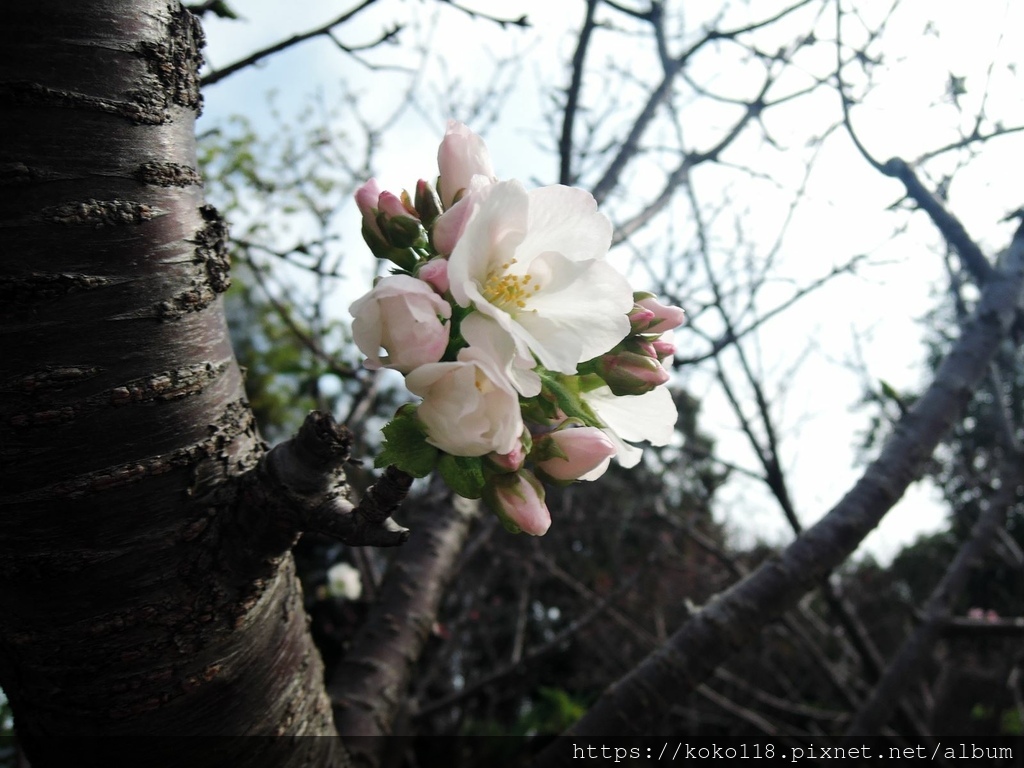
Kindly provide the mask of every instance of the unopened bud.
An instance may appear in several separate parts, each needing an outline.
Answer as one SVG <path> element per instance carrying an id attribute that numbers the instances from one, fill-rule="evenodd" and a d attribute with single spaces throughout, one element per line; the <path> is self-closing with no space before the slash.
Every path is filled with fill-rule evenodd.
<path id="1" fill-rule="evenodd" d="M 375 178 L 371 178 L 358 189 L 354 195 L 357 206 L 363 218 L 364 236 L 373 249 L 373 246 L 366 237 L 365 230 L 369 230 L 383 240 L 383 235 L 376 221 L 377 206 L 381 191 Z"/>
<path id="2" fill-rule="evenodd" d="M 655 315 L 653 311 L 645 307 L 638 304 L 634 304 L 633 308 L 627 315 L 631 324 L 631 333 L 635 334 L 644 332 L 651 324 L 655 319 Z"/>
<path id="3" fill-rule="evenodd" d="M 488 505 L 498 516 L 506 527 L 515 532 L 523 532 L 538 536 L 543 535 L 551 525 L 550 513 L 544 501 L 545 493 L 541 482 L 528 470 L 521 470 L 513 474 L 497 475 L 492 477 L 484 489 L 483 496 Z"/>
<path id="4" fill-rule="evenodd" d="M 673 329 L 685 322 L 685 311 L 678 307 L 661 304 L 653 294 L 643 292 L 634 294 L 635 304 L 652 312 L 654 316 L 648 327 L 640 332 L 648 334 L 659 334 Z"/>
<path id="5" fill-rule="evenodd" d="M 499 472 L 515 472 L 521 469 L 525 461 L 526 455 L 526 451 L 521 440 L 516 442 L 516 447 L 510 452 L 505 454 L 489 453 L 486 458 L 491 465 Z"/>
<path id="6" fill-rule="evenodd" d="M 626 350 L 605 354 L 598 361 L 597 372 L 616 396 L 639 395 L 648 392 L 669 381 L 669 376 L 656 357 Z"/>
<path id="7" fill-rule="evenodd" d="M 421 179 L 417 182 L 415 198 L 415 209 L 425 226 L 429 226 L 442 212 L 442 207 L 440 199 L 435 188 L 426 181 Z"/>
<path id="8" fill-rule="evenodd" d="M 580 479 L 589 474 L 588 480 L 596 479 L 607 467 L 610 458 L 616 454 L 617 448 L 608 436 L 600 429 L 593 427 L 571 427 L 550 432 L 535 441 L 533 454 L 538 470 L 551 479 L 564 482 Z M 601 472 L 594 472 L 600 468 Z"/>
<path id="9" fill-rule="evenodd" d="M 378 224 L 384 233 L 389 244 L 396 248 L 408 248 L 425 241 L 425 232 L 419 220 L 405 215 L 388 217 L 382 210 L 378 215 Z"/>
<path id="10" fill-rule="evenodd" d="M 654 350 L 659 361 L 663 362 L 667 359 L 671 359 L 675 355 L 676 347 L 671 341 L 663 338 L 659 338 L 650 342 Z"/>
<path id="11" fill-rule="evenodd" d="M 434 258 L 420 266 L 415 276 L 431 285 L 437 293 L 443 295 L 450 289 L 450 282 L 448 276 L 448 263 L 446 259 L 442 258 Z"/>

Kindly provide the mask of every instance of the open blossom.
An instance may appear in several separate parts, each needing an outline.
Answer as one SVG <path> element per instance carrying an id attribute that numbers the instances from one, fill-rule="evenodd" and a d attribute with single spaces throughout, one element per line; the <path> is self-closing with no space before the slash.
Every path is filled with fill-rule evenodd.
<path id="1" fill-rule="evenodd" d="M 617 448 L 616 459 L 621 466 L 628 468 L 636 465 L 642 457 L 642 449 L 630 444 L 645 441 L 658 446 L 666 445 L 673 435 L 678 412 L 670 392 L 664 386 L 640 395 L 626 396 L 615 396 L 609 387 L 604 386 L 585 393 L 584 399 L 605 425 L 604 431 Z M 592 473 L 585 474 L 581 479 L 591 479 L 601 475 Z"/>
<path id="2" fill-rule="evenodd" d="M 395 275 L 381 279 L 371 291 L 350 306 L 350 312 L 354 317 L 352 328 L 354 341 L 367 358 L 365 365 L 369 369 L 392 368 L 407 373 L 422 365 L 439 361 L 443 355 L 449 340 L 449 321 L 452 307 L 425 282 L 406 275 Z M 384 357 L 379 354 L 381 346 L 388 352 Z"/>
<path id="3" fill-rule="evenodd" d="M 359 571 L 350 564 L 342 562 L 334 565 L 327 571 L 327 584 L 328 592 L 331 596 L 343 598 L 350 600 L 356 600 L 360 597 L 362 590 L 361 576 Z"/>
<path id="4" fill-rule="evenodd" d="M 518 349 L 513 338 L 503 330 L 497 322 L 479 312 L 473 312 L 463 320 L 461 330 L 463 337 L 478 358 L 488 360 L 493 370 L 498 371 L 500 378 L 525 397 L 533 397 L 541 392 L 540 378 L 534 369 L 536 362 L 526 350 Z"/>
<path id="5" fill-rule="evenodd" d="M 633 306 L 632 291 L 626 279 L 604 260 L 611 238 L 611 223 L 597 209 L 593 197 L 584 190 L 560 186 L 547 187 L 527 192 L 518 181 L 494 183 L 485 194 L 469 200 L 475 207 L 450 257 L 448 271 L 452 296 L 461 307 L 473 307 L 492 320 L 513 339 L 520 353 L 531 352 L 547 369 L 573 375 L 579 362 L 598 356 L 622 340 L 631 330 L 627 314 Z"/>
<path id="6" fill-rule="evenodd" d="M 491 366 L 489 360 L 477 358 L 472 347 L 460 351 L 457 361 L 432 363 L 418 367 L 407 376 L 406 385 L 411 392 L 424 398 L 416 413 L 427 429 L 427 442 L 450 454 L 458 456 L 483 456 L 490 453 L 507 454 L 514 450 L 522 434 L 523 423 L 517 394 L 506 382 L 503 376 Z"/>

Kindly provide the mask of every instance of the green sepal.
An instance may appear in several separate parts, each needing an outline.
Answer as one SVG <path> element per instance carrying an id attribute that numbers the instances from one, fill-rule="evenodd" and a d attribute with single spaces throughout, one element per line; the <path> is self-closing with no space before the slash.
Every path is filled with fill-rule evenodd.
<path id="1" fill-rule="evenodd" d="M 478 499 L 482 496 L 486 480 L 483 467 L 483 459 L 479 457 L 465 457 L 455 456 L 445 453 L 441 453 L 437 466 L 441 475 L 452 491 L 461 496 L 471 499 Z"/>
<path id="2" fill-rule="evenodd" d="M 362 227 L 362 236 L 375 257 L 388 260 L 396 264 L 403 270 L 411 274 L 420 260 L 420 253 L 414 248 L 396 248 L 391 245 L 364 220 Z"/>
<path id="3" fill-rule="evenodd" d="M 542 395 L 547 395 L 567 417 L 573 417 L 578 419 L 588 426 L 601 427 L 605 426 L 586 402 L 581 397 L 584 387 L 580 377 L 561 374 L 538 368 L 542 383 Z"/>
<path id="4" fill-rule="evenodd" d="M 382 468 L 392 465 L 413 477 L 421 478 L 430 474 L 438 463 L 439 450 L 426 442 L 426 430 L 416 415 L 416 405 L 406 404 L 399 408 L 395 416 L 382 430 L 385 441 L 374 462 L 375 467 Z"/>

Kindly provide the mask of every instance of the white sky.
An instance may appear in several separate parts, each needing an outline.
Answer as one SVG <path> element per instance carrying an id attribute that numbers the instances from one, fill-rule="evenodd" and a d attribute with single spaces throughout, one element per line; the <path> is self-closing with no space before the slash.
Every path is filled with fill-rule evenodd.
<path id="1" fill-rule="evenodd" d="M 893 240 L 893 228 L 906 218 L 885 210 L 903 195 L 898 183 L 883 178 L 856 155 L 848 138 L 836 134 L 826 142 L 784 246 L 780 274 L 805 282 L 855 253 L 869 252 L 877 265 L 858 278 L 841 278 L 765 328 L 760 355 L 772 395 L 782 389 L 777 412 L 784 434 L 784 455 L 798 509 L 808 525 L 829 509 L 860 475 L 853 451 L 868 413 L 851 411 L 861 393 L 859 379 L 848 371 L 855 333 L 870 376 L 910 390 L 926 382 L 918 320 L 935 301 L 931 291 L 944 272 L 934 249 L 937 238 L 922 214 L 912 216 L 906 235 Z M 895 155 L 909 159 L 956 138 L 962 115 L 944 94 L 951 74 L 966 78 L 967 92 L 959 101 L 965 115 L 973 115 L 989 82 L 986 110 L 1011 125 L 1024 124 L 1024 97 L 1012 66 L 1024 66 L 1024 3 L 989 0 L 968 4 L 906 0 L 887 23 L 880 86 L 852 114 L 862 140 L 881 161 Z M 498 175 L 541 185 L 555 180 L 557 159 L 541 147 L 551 147 L 544 89 L 564 84 L 574 41 L 570 33 L 583 19 L 581 1 L 465 2 L 478 8 L 501 8 L 512 17 L 528 13 L 534 29 L 501 31 L 497 26 L 430 3 L 383 0 L 338 34 L 349 45 L 369 42 L 398 18 L 416 17 L 423 25 L 403 32 L 404 47 L 390 46 L 366 55 L 372 61 L 419 67 L 421 60 L 411 44 L 425 45 L 433 52 L 417 84 L 423 101 L 447 99 L 439 82 L 454 85 L 455 94 L 472 94 L 495 58 L 515 52 L 522 65 L 497 124 L 483 126 Z M 389 114 L 403 102 L 407 75 L 367 70 L 322 38 L 293 49 L 207 89 L 201 131 L 238 112 L 266 127 L 264 94 L 276 88 L 281 110 L 297 109 L 314 89 L 338 99 L 340 79 L 348 79 L 378 114 Z M 951 188 L 951 207 L 990 253 L 1004 247 L 1011 231 L 996 220 L 1023 203 L 1018 177 L 1024 141 L 1016 136 L 999 139 L 958 172 Z M 216 68 L 271 42 L 321 24 L 345 10 L 335 1 L 233 0 L 244 21 L 206 20 L 208 61 Z M 730 189 L 748 230 L 771 241 L 784 210 L 771 185 L 795 186 L 802 167 L 790 152 L 768 153 L 752 133 L 725 156 L 730 163 L 749 163 L 771 177 L 760 182 L 717 168 L 697 169 L 693 184 L 704 189 Z M 376 175 L 386 188 L 411 188 L 417 179 L 436 176 L 436 146 L 444 130 L 442 105 L 428 114 L 408 108 L 385 138 Z M 741 537 L 761 537 L 781 544 L 790 537 L 776 505 L 755 485 L 738 481 L 721 492 L 717 510 Z M 917 485 L 869 539 L 868 550 L 885 559 L 920 531 L 938 528 L 945 514 L 934 491 Z M 717 438 L 717 454 L 754 469 L 753 457 L 716 387 L 705 375 L 691 375 L 687 383 L 704 402 L 701 425 Z M 809 127 L 838 112 L 834 90 L 766 114 L 765 123 L 778 140 L 798 147 Z M 695 60 L 695 73 L 713 80 L 718 90 L 747 96 L 744 66 L 711 51 Z M 655 63 L 642 53 L 623 50 L 623 39 L 602 47 L 607 34 L 595 37 L 594 62 L 627 63 L 639 77 Z M 733 113 L 706 109 L 685 126 L 691 146 L 706 147 Z M 803 53 L 790 77 L 794 88 L 820 68 L 830 67 L 835 48 L 823 45 Z M 763 49 L 787 43 L 808 16 L 761 39 Z M 868 23 L 884 17 L 890 3 L 857 2 Z M 358 237 L 358 217 L 352 205 L 340 227 Z M 823 37 L 834 35 L 834 15 L 828 13 L 815 32 Z M 844 25 L 845 42 L 859 45 L 857 25 Z M 807 349 L 807 362 L 793 374 L 793 360 Z M 685 20 L 691 36 L 700 30 L 700 19 Z M 742 3 L 734 15 L 741 21 L 748 12 Z M 766 3 L 750 4 L 767 15 Z M 354 286 L 352 298 L 369 286 Z M 857 87 L 856 68 L 848 75 Z"/>

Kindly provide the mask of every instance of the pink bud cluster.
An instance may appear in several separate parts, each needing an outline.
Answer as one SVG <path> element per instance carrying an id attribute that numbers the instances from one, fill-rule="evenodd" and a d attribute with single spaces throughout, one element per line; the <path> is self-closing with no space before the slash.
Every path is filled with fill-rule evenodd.
<path id="1" fill-rule="evenodd" d="M 639 292 L 634 294 L 634 306 L 629 315 L 631 332 L 622 342 L 597 360 L 595 370 L 608 385 L 614 394 L 619 396 L 644 394 L 667 382 L 670 376 L 663 366 L 664 362 L 675 355 L 675 347 L 671 340 L 671 332 L 685 321 L 685 313 L 681 308 L 661 304 L 652 293 Z"/>

